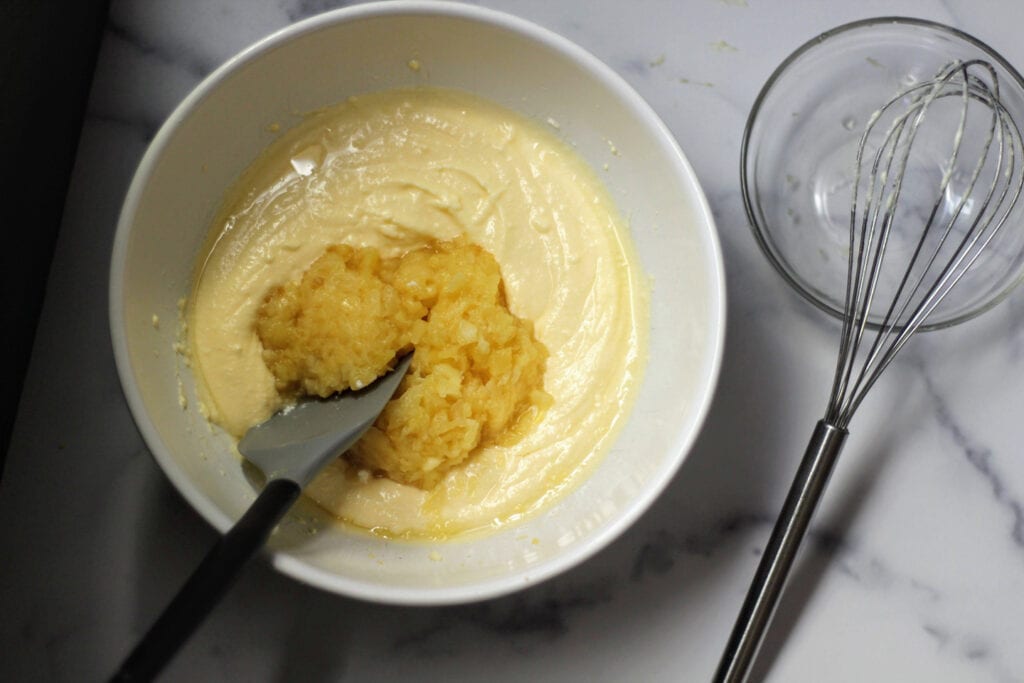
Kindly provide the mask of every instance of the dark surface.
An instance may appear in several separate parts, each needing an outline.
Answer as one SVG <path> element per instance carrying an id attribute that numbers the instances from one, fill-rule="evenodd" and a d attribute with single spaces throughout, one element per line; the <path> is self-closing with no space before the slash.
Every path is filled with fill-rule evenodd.
<path id="1" fill-rule="evenodd" d="M 0 344 L 4 354 L 0 384 L 0 481 L 35 332 L 75 154 L 109 0 L 1 0 L 0 5 L 0 152 L 3 156 L 3 215 L 10 217 L 3 226 L 4 238 L 0 293 Z"/>
<path id="2" fill-rule="evenodd" d="M 300 495 L 301 489 L 297 483 L 288 479 L 274 479 L 268 483 L 247 511 L 217 543 L 112 678 L 110 683 L 122 683 L 153 680 L 207 616 L 235 581 L 244 565 L 260 550 L 273 530 Z"/>

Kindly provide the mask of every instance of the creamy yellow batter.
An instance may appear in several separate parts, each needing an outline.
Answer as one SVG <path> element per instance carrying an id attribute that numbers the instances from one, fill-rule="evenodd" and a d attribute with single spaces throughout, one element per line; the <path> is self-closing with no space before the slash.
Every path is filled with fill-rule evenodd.
<path id="1" fill-rule="evenodd" d="M 215 222 L 189 304 L 189 345 L 202 403 L 209 419 L 236 437 L 283 406 L 253 325 L 259 308 L 270 289 L 296 279 L 331 245 L 373 246 L 385 256 L 397 256 L 433 240 L 449 240 L 462 236 L 493 254 L 500 265 L 511 312 L 535 323 L 535 335 L 550 351 L 543 386 L 554 400 L 540 423 L 514 445 L 487 446 L 429 491 L 369 476 L 339 459 L 309 486 L 307 494 L 342 520 L 387 535 L 445 537 L 465 531 L 498 527 L 540 508 L 580 481 L 610 444 L 637 393 L 645 357 L 648 302 L 627 233 L 603 187 L 586 165 L 548 130 L 494 104 L 458 91 L 424 88 L 362 95 L 312 115 L 269 147 L 239 180 Z"/>

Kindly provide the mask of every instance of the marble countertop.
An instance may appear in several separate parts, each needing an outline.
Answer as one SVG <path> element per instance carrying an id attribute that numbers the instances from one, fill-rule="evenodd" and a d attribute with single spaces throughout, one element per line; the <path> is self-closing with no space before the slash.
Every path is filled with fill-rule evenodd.
<path id="1" fill-rule="evenodd" d="M 724 369 L 708 421 L 696 446 L 668 490 L 626 534 L 584 565 L 527 591 L 484 603 L 442 608 L 383 607 L 324 594 L 255 563 L 167 670 L 166 681 L 527 681 L 701 681 L 712 673 L 814 421 L 824 409 L 835 351 L 836 327 L 787 288 L 759 252 L 747 225 L 737 183 L 742 124 L 762 82 L 792 49 L 825 29 L 858 18 L 896 14 L 935 19 L 975 34 L 1017 64 L 1024 64 L 1024 6 L 1012 0 L 894 0 L 769 2 L 742 0 L 612 2 L 487 0 L 482 4 L 516 14 L 559 32 L 597 55 L 630 82 L 668 124 L 702 180 L 718 223 L 728 276 L 729 314 Z M 132 423 L 115 372 L 107 324 L 107 268 L 117 214 L 134 168 L 162 120 L 201 78 L 245 45 L 289 23 L 341 4 L 327 0 L 113 0 L 43 312 L 0 491 L 0 680 L 100 681 L 109 673 L 215 539 L 215 533 L 178 497 L 152 460 Z M 853 422 L 850 439 L 815 521 L 756 671 L 759 678 L 772 682 L 867 681 L 1024 681 L 1024 427 L 1018 401 L 1024 387 L 1024 290 L 993 311 L 961 327 L 917 337 L 875 388 Z"/>

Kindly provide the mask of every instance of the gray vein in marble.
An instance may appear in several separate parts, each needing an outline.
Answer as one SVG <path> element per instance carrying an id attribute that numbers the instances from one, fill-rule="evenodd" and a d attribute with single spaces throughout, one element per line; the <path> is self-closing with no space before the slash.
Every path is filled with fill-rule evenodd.
<path id="1" fill-rule="evenodd" d="M 198 81 L 214 70 L 219 64 L 211 63 L 206 60 L 186 52 L 178 51 L 173 52 L 150 43 L 146 41 L 125 27 L 117 23 L 112 17 L 108 22 L 106 29 L 106 33 L 120 40 L 134 48 L 139 54 L 153 57 L 165 64 L 183 69 Z"/>
<path id="2" fill-rule="evenodd" d="M 794 590 L 797 582 L 810 578 L 808 566 L 815 562 L 822 562 L 864 589 L 887 594 L 891 599 L 908 601 L 918 612 L 923 611 L 929 615 L 921 627 L 940 649 L 952 649 L 951 654 L 960 656 L 969 661 L 985 665 L 998 681 L 1020 681 L 1014 674 L 1007 671 L 997 651 L 982 637 L 946 623 L 935 614 L 944 605 L 943 594 L 939 589 L 913 577 L 898 573 L 880 558 L 866 554 L 844 539 L 842 533 L 814 527 L 808 533 L 807 541 L 818 554 L 816 558 L 805 553 L 798 561 L 790 578 L 790 586 L 780 605 L 779 622 L 785 622 L 784 613 L 793 609 L 788 619 L 799 618 L 800 604 L 794 604 Z M 768 522 L 755 516 L 741 515 L 722 524 L 720 528 L 730 530 L 723 535 L 761 525 L 770 528 Z M 677 542 L 673 549 L 683 552 L 686 544 Z M 776 629 L 786 630 L 785 623 L 778 623 Z M 671 547 L 663 538 L 660 544 Z M 778 638 L 779 633 L 771 634 Z"/>
<path id="3" fill-rule="evenodd" d="M 180 97 L 184 97 L 200 77 L 187 67 L 167 61 L 153 52 L 147 52 L 140 44 L 124 37 L 128 35 L 108 31 L 97 69 L 98 74 L 108 77 L 92 90 L 85 122 L 87 126 L 91 123 L 109 124 L 137 135 L 141 142 L 148 143 L 155 135 L 169 113 L 179 103 L 179 97 L 167 97 L 167 90 L 173 86 L 165 81 L 169 73 L 176 76 L 174 85 L 180 90 Z M 145 88 L 150 96 L 127 103 L 122 91 L 124 87 Z M 161 82 L 165 91 L 157 95 L 157 82 Z"/>
<path id="4" fill-rule="evenodd" d="M 939 650 L 947 652 L 952 656 L 960 656 L 973 665 L 987 667 L 994 680 L 1004 683 L 1020 683 L 1021 679 L 1018 673 L 1007 669 L 996 652 L 987 644 L 976 636 L 971 634 L 959 633 L 948 627 L 928 622 L 922 625 L 922 630 L 933 640 Z"/>
<path id="5" fill-rule="evenodd" d="M 918 579 L 898 573 L 880 558 L 866 555 L 846 543 L 831 548 L 829 553 L 838 571 L 866 589 L 901 593 L 915 603 L 926 605 L 934 605 L 942 602 L 942 594 L 940 590 Z"/>
<path id="6" fill-rule="evenodd" d="M 650 59 L 638 56 L 632 56 L 616 60 L 616 70 L 624 75 L 635 76 L 648 77 L 652 69 L 658 66 L 652 65 Z"/>
<path id="7" fill-rule="evenodd" d="M 664 575 L 674 567 L 677 556 L 690 556 L 711 557 L 728 540 L 736 534 L 757 527 L 769 527 L 773 521 L 770 517 L 741 513 L 722 519 L 705 529 L 680 536 L 664 529 L 657 531 L 650 540 L 643 544 L 635 556 L 629 576 L 632 581 L 640 581 L 652 575 Z"/>
<path id="8" fill-rule="evenodd" d="M 466 628 L 499 639 L 517 653 L 527 652 L 537 645 L 554 641 L 568 632 L 570 620 L 578 613 L 591 610 L 612 600 L 614 578 L 606 577 L 586 584 L 570 586 L 559 584 L 556 592 L 549 583 L 533 591 L 473 605 L 441 609 L 427 626 L 399 637 L 392 645 L 392 650 L 412 653 L 425 658 L 456 655 L 466 647 L 465 640 L 458 635 Z"/>
<path id="9" fill-rule="evenodd" d="M 1008 511 L 1012 518 L 1012 537 L 1014 544 L 1024 550 L 1024 504 L 1008 489 L 993 461 L 993 450 L 977 440 L 961 425 L 955 419 L 946 401 L 941 395 L 929 373 L 925 369 L 923 364 L 919 364 L 926 392 L 935 406 L 935 416 L 940 426 L 961 451 L 969 463 L 988 484 L 991 489 L 994 500 Z"/>
<path id="10" fill-rule="evenodd" d="M 679 536 L 663 529 L 656 532 L 649 541 L 642 546 L 635 556 L 630 576 L 632 581 L 640 581 L 650 576 L 667 574 L 673 567 L 678 556 L 693 556 L 710 557 L 735 535 L 761 529 L 758 535 L 764 537 L 776 522 L 774 516 L 739 513 L 711 525 L 707 531 L 695 532 Z M 939 590 L 917 579 L 900 576 L 877 557 L 866 556 L 847 540 L 842 532 L 818 526 L 809 530 L 805 541 L 838 572 L 866 588 L 884 590 L 900 587 L 906 588 L 909 595 L 914 595 L 928 603 L 938 602 L 942 598 Z M 763 545 L 756 545 L 755 554 L 759 556 L 763 553 Z"/>
<path id="11" fill-rule="evenodd" d="M 940 648 L 945 646 L 950 641 L 951 635 L 948 630 L 941 626 L 925 623 L 922 628 L 925 632 L 934 639 Z"/>
<path id="12" fill-rule="evenodd" d="M 813 594 L 820 576 L 830 570 L 846 578 L 859 588 L 873 593 L 887 595 L 886 599 L 907 603 L 915 610 L 930 615 L 921 628 L 941 647 L 950 646 L 955 654 L 984 663 L 996 672 L 1001 666 L 990 645 L 973 634 L 958 631 L 954 624 L 948 624 L 934 613 L 944 608 L 943 594 L 938 588 L 917 578 L 896 572 L 882 558 L 866 553 L 846 539 L 843 532 L 817 526 L 811 529 L 805 542 L 805 552 L 798 561 L 790 578 L 790 589 L 782 601 L 776 632 L 771 635 L 777 652 Z M 673 569 L 678 558 L 685 555 L 708 558 L 723 550 L 722 546 L 738 533 L 757 536 L 759 540 L 752 548 L 757 556 L 761 554 L 763 540 L 775 521 L 767 516 L 739 513 L 710 526 L 708 531 L 679 535 L 663 529 L 655 532 L 636 554 L 630 577 L 635 583 L 667 574 Z"/>

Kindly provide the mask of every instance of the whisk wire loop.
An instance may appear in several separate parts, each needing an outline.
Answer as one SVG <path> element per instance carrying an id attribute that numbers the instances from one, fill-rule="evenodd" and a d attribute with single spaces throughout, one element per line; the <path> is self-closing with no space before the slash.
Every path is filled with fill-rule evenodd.
<path id="1" fill-rule="evenodd" d="M 1024 186 L 1020 161 L 1024 156 L 1020 130 L 999 99 L 998 79 L 993 67 L 982 59 L 948 64 L 933 79 L 915 85 L 894 96 L 870 117 L 858 145 L 852 193 L 846 297 L 837 363 L 825 420 L 844 429 L 872 386 L 908 340 L 967 271 L 1005 223 Z M 915 147 L 932 107 L 953 97 L 960 107 L 934 200 L 920 205 L 929 208 L 915 217 L 898 210 L 909 170 L 917 163 Z M 965 140 L 974 106 L 988 115 L 982 117 L 984 134 L 973 165 L 962 169 Z M 908 259 L 892 255 L 891 242 L 896 231 L 913 246 Z M 891 291 L 882 292 L 883 280 L 896 282 Z M 872 323 L 872 311 L 881 311 L 880 322 Z M 962 177 L 961 186 L 954 189 L 955 180 Z"/>

